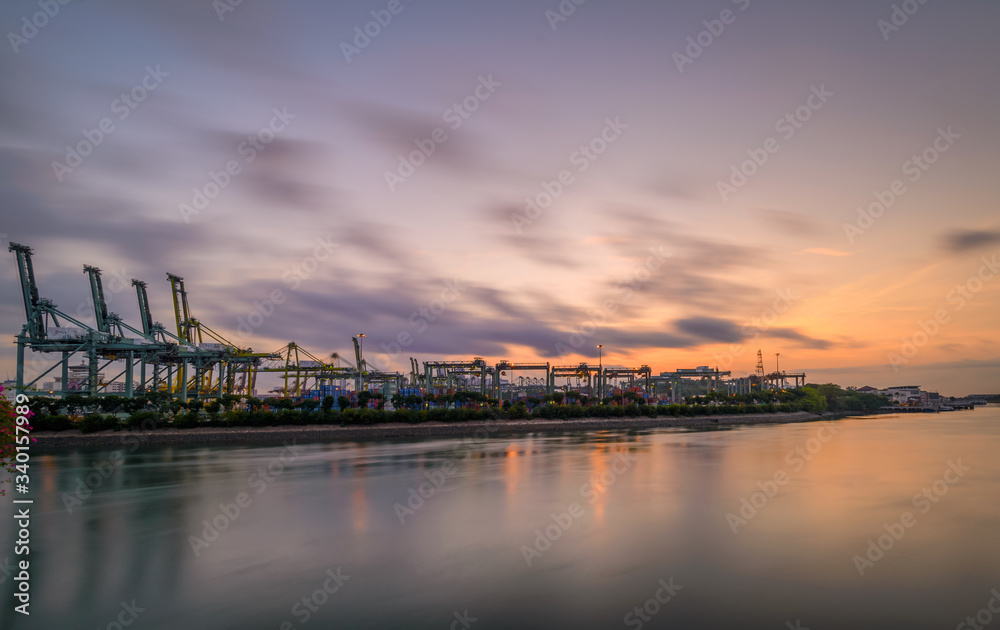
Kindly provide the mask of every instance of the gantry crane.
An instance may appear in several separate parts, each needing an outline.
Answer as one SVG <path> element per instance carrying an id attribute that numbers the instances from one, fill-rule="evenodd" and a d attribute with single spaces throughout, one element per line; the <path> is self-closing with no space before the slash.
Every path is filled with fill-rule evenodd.
<path id="1" fill-rule="evenodd" d="M 454 378 L 458 370 L 467 370 L 471 372 L 477 372 L 480 380 L 480 394 L 487 395 L 487 363 L 482 357 L 475 357 L 470 361 L 434 361 L 424 362 L 424 387 L 429 390 L 435 387 L 435 381 L 439 382 L 443 379 L 447 388 L 452 389 L 454 385 Z"/>
<path id="2" fill-rule="evenodd" d="M 177 275 L 167 273 L 171 286 L 177 335 L 181 339 L 203 351 L 197 360 L 192 362 L 196 376 L 189 382 L 186 377 L 186 361 L 181 363 L 181 369 L 177 379 L 177 386 L 184 398 L 189 388 L 199 397 L 220 396 L 225 393 L 243 395 L 251 394 L 255 385 L 255 369 L 262 359 L 273 358 L 272 353 L 254 353 L 252 349 L 238 347 L 192 315 L 183 279 Z M 213 382 L 213 373 L 217 367 L 219 373 Z M 239 386 L 236 381 L 236 375 L 240 376 Z M 213 340 L 206 342 L 206 338 Z"/>
<path id="3" fill-rule="evenodd" d="M 282 374 L 284 384 L 283 397 L 299 397 L 310 390 L 310 378 L 317 390 L 325 384 L 331 384 L 332 380 L 355 378 L 358 371 L 352 367 L 341 367 L 320 359 L 294 342 L 291 342 L 278 351 L 271 354 L 271 358 L 263 360 L 256 371 L 278 373 Z M 292 387 L 289 386 L 290 379 Z"/>
<path id="4" fill-rule="evenodd" d="M 550 394 L 554 393 L 554 380 L 551 375 L 551 367 L 550 363 L 514 363 L 507 361 L 500 361 L 495 366 L 495 370 L 493 374 L 493 391 L 500 393 L 501 377 L 505 375 L 509 372 L 512 378 L 515 371 L 545 371 L 545 384 L 546 394 Z"/>

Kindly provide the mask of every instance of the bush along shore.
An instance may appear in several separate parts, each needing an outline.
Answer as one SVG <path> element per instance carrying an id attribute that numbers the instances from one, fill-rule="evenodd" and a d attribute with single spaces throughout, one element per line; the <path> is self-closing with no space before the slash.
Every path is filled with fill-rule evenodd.
<path id="1" fill-rule="evenodd" d="M 314 425 L 363 427 L 384 424 L 456 423 L 506 421 L 563 421 L 584 419 L 665 418 L 712 420 L 719 417 L 751 417 L 760 415 L 777 416 L 799 412 L 821 414 L 829 410 L 836 412 L 866 412 L 886 404 L 882 397 L 852 393 L 835 386 L 823 386 L 731 396 L 715 393 L 690 399 L 686 404 L 649 404 L 628 391 L 624 399 L 606 398 L 597 403 L 580 396 L 555 395 L 513 402 L 490 399 L 473 392 L 461 392 L 447 396 L 394 396 L 391 401 L 395 409 L 384 410 L 384 402 L 378 394 L 361 393 L 355 408 L 346 397 L 302 400 L 278 399 L 264 400 L 226 396 L 208 402 L 193 400 L 183 404 L 162 394 L 128 399 L 111 396 L 96 398 L 70 396 L 65 399 L 35 397 L 30 400 L 34 432 L 94 432 L 166 429 L 289 427 Z"/>

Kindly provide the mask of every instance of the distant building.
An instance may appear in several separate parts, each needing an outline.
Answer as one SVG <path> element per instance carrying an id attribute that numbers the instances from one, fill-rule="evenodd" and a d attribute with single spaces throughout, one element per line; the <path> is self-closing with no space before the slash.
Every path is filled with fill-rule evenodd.
<path id="1" fill-rule="evenodd" d="M 859 393 L 866 393 L 877 394 L 880 390 L 877 388 L 869 386 L 865 386 L 855 390 Z"/>
<path id="2" fill-rule="evenodd" d="M 881 394 L 888 397 L 900 405 L 921 405 L 924 401 L 924 395 L 919 386 L 897 386 L 887 388 L 878 392 Z"/>

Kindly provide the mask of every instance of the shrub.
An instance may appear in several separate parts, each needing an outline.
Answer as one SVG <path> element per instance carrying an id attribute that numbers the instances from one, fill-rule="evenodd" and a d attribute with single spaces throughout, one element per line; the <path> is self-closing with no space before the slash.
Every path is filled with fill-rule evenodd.
<path id="1" fill-rule="evenodd" d="M 33 429 L 37 431 L 62 431 L 74 429 L 77 427 L 67 415 L 43 415 L 41 416 L 36 416 L 32 419 Z"/>
<path id="2" fill-rule="evenodd" d="M 301 412 L 290 409 L 282 409 L 276 414 L 275 423 L 279 426 L 296 425 L 302 423 L 302 417 L 305 412 Z"/>
<path id="3" fill-rule="evenodd" d="M 119 424 L 118 419 L 113 416 L 107 416 L 95 413 L 86 415 L 78 424 L 80 431 L 84 433 L 89 433 L 101 431 L 117 429 Z"/>
<path id="4" fill-rule="evenodd" d="M 129 429 L 135 429 L 150 430 L 154 429 L 163 422 L 162 418 L 159 413 L 148 411 L 141 411 L 133 414 L 127 419 L 126 424 Z"/>
<path id="5" fill-rule="evenodd" d="M 519 402 L 516 404 L 512 404 L 508 409 L 508 417 L 512 419 L 527 419 L 530 415 L 524 402 Z"/>
<path id="6" fill-rule="evenodd" d="M 185 414 L 176 415 L 173 420 L 173 428 L 180 429 L 187 429 L 197 427 L 199 424 L 199 416 L 196 411 L 192 411 Z"/>

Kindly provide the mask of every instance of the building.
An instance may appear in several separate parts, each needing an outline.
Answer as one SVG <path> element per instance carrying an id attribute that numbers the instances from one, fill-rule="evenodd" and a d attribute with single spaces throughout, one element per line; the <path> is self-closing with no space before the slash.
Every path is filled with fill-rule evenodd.
<path id="1" fill-rule="evenodd" d="M 893 401 L 900 405 L 921 405 L 924 401 L 923 393 L 918 386 L 896 386 L 887 388 L 878 392 L 880 394 L 888 397 Z"/>

